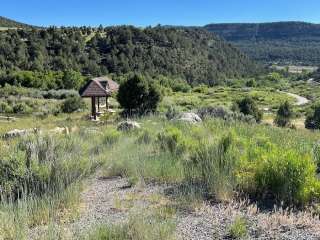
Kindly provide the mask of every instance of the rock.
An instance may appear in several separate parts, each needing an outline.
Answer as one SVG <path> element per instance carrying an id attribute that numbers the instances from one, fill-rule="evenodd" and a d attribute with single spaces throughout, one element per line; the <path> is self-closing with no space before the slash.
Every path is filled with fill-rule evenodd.
<path id="1" fill-rule="evenodd" d="M 24 136 L 28 134 L 33 134 L 31 133 L 37 134 L 41 133 L 39 129 L 35 128 L 31 129 L 25 129 L 19 130 L 21 129 L 15 129 L 8 132 L 3 135 L 4 140 L 5 139 L 8 139 Z"/>
<path id="2" fill-rule="evenodd" d="M 55 128 L 50 130 L 49 133 L 54 134 L 64 134 L 69 135 L 69 128 L 67 127 L 61 127 L 63 128 L 59 127 L 57 127 Z"/>
<path id="3" fill-rule="evenodd" d="M 202 122 L 202 120 L 197 114 L 190 112 L 186 112 L 188 113 L 184 113 L 180 114 L 178 118 L 174 119 L 176 121 L 180 121 L 189 123 L 193 123 L 193 124 L 197 123 Z"/>
<path id="4" fill-rule="evenodd" d="M 120 122 L 118 125 L 117 129 L 121 131 L 127 131 L 135 129 L 139 129 L 141 128 L 140 124 L 134 121 L 127 120 L 127 121 Z"/>
<path id="5" fill-rule="evenodd" d="M 13 129 L 15 130 L 12 130 L 8 132 L 3 135 L 3 138 L 7 139 L 16 138 L 14 137 L 19 137 L 23 136 L 27 134 L 27 130 Z"/>

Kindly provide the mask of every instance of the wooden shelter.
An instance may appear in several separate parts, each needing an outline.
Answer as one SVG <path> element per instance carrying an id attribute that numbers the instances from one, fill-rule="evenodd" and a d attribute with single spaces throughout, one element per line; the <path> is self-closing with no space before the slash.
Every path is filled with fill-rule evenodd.
<path id="1" fill-rule="evenodd" d="M 119 87 L 119 85 L 114 81 L 110 78 L 106 76 L 102 77 L 94 78 L 87 82 L 87 83 L 80 91 L 80 96 L 84 98 L 91 98 L 91 114 L 93 119 L 95 120 L 97 119 L 97 115 L 100 111 L 100 100 L 101 98 L 105 99 L 106 104 L 106 108 L 108 111 L 109 107 L 108 102 L 108 98 L 114 93 L 118 91 Z"/>

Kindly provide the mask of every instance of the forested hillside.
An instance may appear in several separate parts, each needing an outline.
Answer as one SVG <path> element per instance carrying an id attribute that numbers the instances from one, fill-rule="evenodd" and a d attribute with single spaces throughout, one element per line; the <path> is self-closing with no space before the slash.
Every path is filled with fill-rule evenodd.
<path id="1" fill-rule="evenodd" d="M 193 84 L 202 83 L 215 84 L 229 78 L 241 77 L 255 71 L 256 65 L 244 54 L 218 37 L 202 29 L 191 29 L 158 27 L 141 29 L 129 26 L 122 27 L 92 28 L 88 27 L 74 28 L 58 28 L 52 27 L 45 29 L 21 29 L 4 31 L 0 32 L 0 69 L 1 73 L 27 70 L 39 72 L 73 70 L 82 74 L 96 76 L 111 73 L 120 74 L 134 71 L 152 75 L 178 76 Z M 2 82 L 7 78 L 2 77 Z"/>
<path id="2" fill-rule="evenodd" d="M 237 46 L 251 57 L 256 60 L 267 63 L 298 64 L 320 65 L 320 24 L 315 24 L 300 22 L 277 22 L 275 23 L 249 24 L 210 24 L 204 27 L 208 30 L 219 35 Z"/>
<path id="3" fill-rule="evenodd" d="M 29 25 L 18 22 L 4 17 L 0 16 L 0 28 L 21 28 L 30 27 Z"/>

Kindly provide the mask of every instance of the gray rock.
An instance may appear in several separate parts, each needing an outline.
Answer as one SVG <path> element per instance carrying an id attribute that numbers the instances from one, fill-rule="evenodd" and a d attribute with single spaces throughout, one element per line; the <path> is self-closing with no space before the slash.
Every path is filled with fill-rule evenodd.
<path id="1" fill-rule="evenodd" d="M 48 133 L 53 134 L 64 134 L 69 135 L 69 128 L 67 127 L 57 127 L 48 131 L 50 132 Z"/>
<path id="2" fill-rule="evenodd" d="M 117 129 L 120 131 L 129 131 L 135 129 L 139 129 L 141 128 L 140 124 L 134 121 L 126 120 L 127 121 L 120 122 L 118 125 Z"/>
<path id="3" fill-rule="evenodd" d="M 39 130 L 35 128 L 33 129 L 25 129 L 19 130 L 21 129 L 15 129 L 8 132 L 3 135 L 3 138 L 6 139 L 10 139 L 23 136 L 34 133 L 39 133 Z"/>
<path id="4" fill-rule="evenodd" d="M 202 122 L 202 120 L 197 114 L 190 112 L 186 112 L 188 113 L 183 113 L 178 116 L 179 117 L 173 120 L 178 121 L 189 123 L 190 123 L 194 124 Z"/>

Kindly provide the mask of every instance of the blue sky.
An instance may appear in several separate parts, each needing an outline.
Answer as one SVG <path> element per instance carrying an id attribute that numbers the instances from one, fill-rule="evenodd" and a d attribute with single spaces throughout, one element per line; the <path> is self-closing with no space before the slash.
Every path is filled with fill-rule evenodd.
<path id="1" fill-rule="evenodd" d="M 53 25 L 78 26 L 85 25 L 98 26 L 99 24 L 106 25 L 121 25 L 126 24 L 140 26 L 146 26 L 159 24 L 166 25 L 204 25 L 210 23 L 233 22 L 252 22 L 289 21 L 304 21 L 320 23 L 320 0 L 157 0 L 159 1 L 151 0 L 1 0 L 0 5 L 0 15 L 31 24 L 45 26 Z"/>

